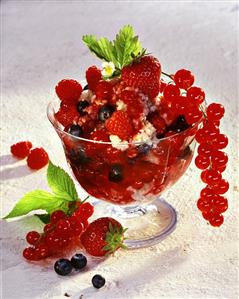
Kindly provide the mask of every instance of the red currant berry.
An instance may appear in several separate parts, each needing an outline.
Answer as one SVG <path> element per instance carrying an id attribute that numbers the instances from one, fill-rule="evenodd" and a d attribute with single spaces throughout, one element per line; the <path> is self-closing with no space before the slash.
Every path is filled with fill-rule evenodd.
<path id="1" fill-rule="evenodd" d="M 217 134 L 213 139 L 211 142 L 212 147 L 215 149 L 221 149 L 225 148 L 228 144 L 228 139 L 226 135 L 222 134 Z"/>
<path id="2" fill-rule="evenodd" d="M 34 231 L 31 231 L 27 233 L 26 238 L 27 242 L 32 245 L 36 244 L 39 240 L 40 238 L 40 234 L 38 232 Z"/>
<path id="3" fill-rule="evenodd" d="M 49 257 L 49 250 L 47 245 L 45 244 L 40 244 L 35 247 L 35 253 L 36 255 L 39 259 L 43 259 L 47 257 L 48 255 Z"/>
<path id="4" fill-rule="evenodd" d="M 77 236 L 80 235 L 83 230 L 83 225 L 79 218 L 76 217 L 78 216 L 71 216 L 69 219 L 72 231 L 73 231 L 73 234 Z"/>
<path id="5" fill-rule="evenodd" d="M 219 120 L 224 116 L 225 110 L 223 106 L 223 105 L 217 103 L 214 103 L 210 104 L 207 108 L 207 112 L 206 110 L 208 119 L 210 122 L 218 121 Z"/>
<path id="6" fill-rule="evenodd" d="M 214 151 L 213 156 L 211 158 L 212 168 L 216 169 L 220 169 L 220 168 L 225 166 L 226 165 L 228 161 L 228 157 L 226 153 L 219 151 Z"/>
<path id="7" fill-rule="evenodd" d="M 162 80 L 160 82 L 160 87 L 159 92 L 162 93 L 163 93 L 164 90 L 167 85 L 167 83 Z"/>
<path id="8" fill-rule="evenodd" d="M 60 219 L 56 225 L 56 233 L 60 234 L 61 235 L 66 235 L 70 233 L 70 221 L 67 219 Z"/>
<path id="9" fill-rule="evenodd" d="M 210 166 L 210 161 L 209 157 L 198 155 L 195 159 L 195 163 L 196 167 L 200 169 L 204 169 L 208 168 L 209 164 Z"/>
<path id="10" fill-rule="evenodd" d="M 225 171 L 226 167 L 226 165 L 219 167 L 215 167 L 215 166 L 214 164 L 213 169 L 215 169 L 222 173 L 223 172 Z"/>
<path id="11" fill-rule="evenodd" d="M 34 260 L 35 251 L 34 251 L 33 247 L 28 247 L 24 249 L 23 252 L 23 257 L 27 259 L 28 260 Z"/>
<path id="12" fill-rule="evenodd" d="M 212 150 L 210 146 L 206 143 L 201 143 L 198 147 L 197 152 L 198 150 L 198 154 L 202 156 L 211 157 L 212 155 Z"/>
<path id="13" fill-rule="evenodd" d="M 208 169 L 210 170 L 207 170 L 207 172 L 205 176 L 206 183 L 211 186 L 216 184 L 221 180 L 222 176 L 220 172 L 216 170 L 212 169 Z"/>
<path id="14" fill-rule="evenodd" d="M 43 230 L 44 230 L 45 233 L 48 233 L 54 230 L 54 225 L 53 227 L 52 223 L 49 223 L 45 225 Z"/>
<path id="15" fill-rule="evenodd" d="M 84 203 L 82 203 L 79 208 L 78 211 L 78 215 L 83 219 L 87 219 L 91 216 L 92 216 L 94 212 L 94 208 L 93 205 L 92 205 L 88 202 Z"/>
<path id="16" fill-rule="evenodd" d="M 61 238 L 58 234 L 54 233 L 51 233 L 46 236 L 46 243 L 50 250 L 56 250 L 56 249 L 61 247 L 62 243 L 62 239 Z"/>
<path id="17" fill-rule="evenodd" d="M 166 86 L 164 90 L 163 95 L 165 100 L 170 102 L 171 101 L 172 101 L 178 97 L 180 96 L 180 89 L 176 86 L 172 84 L 170 84 Z"/>
<path id="18" fill-rule="evenodd" d="M 211 199 L 215 198 L 215 193 L 213 189 L 209 188 L 209 186 L 206 186 L 206 187 L 202 189 L 200 193 L 200 197 L 204 199 Z"/>
<path id="19" fill-rule="evenodd" d="M 197 202 L 197 206 L 200 211 L 205 212 L 209 212 L 211 210 L 212 206 L 212 200 L 210 199 L 199 198 L 199 200 Z"/>
<path id="20" fill-rule="evenodd" d="M 217 194 L 217 198 L 216 198 L 213 203 L 213 207 L 214 211 L 220 213 L 224 213 L 228 208 L 228 201 L 225 197 L 218 195 Z"/>
<path id="21" fill-rule="evenodd" d="M 187 89 L 193 85 L 194 81 L 194 76 L 190 71 L 185 69 L 181 69 L 176 72 L 174 76 L 174 81 L 175 83 L 179 88 L 187 90 Z"/>
<path id="22" fill-rule="evenodd" d="M 212 186 L 213 189 L 216 194 L 223 194 L 227 192 L 229 188 L 229 184 L 225 179 L 221 179 L 221 180 L 216 183 L 216 184 Z"/>
<path id="23" fill-rule="evenodd" d="M 218 227 L 223 224 L 224 220 L 224 217 L 220 214 L 212 214 L 210 218 L 209 217 L 209 222 L 212 226 L 217 227 Z"/>
<path id="24" fill-rule="evenodd" d="M 202 104 L 205 99 L 205 95 L 204 91 L 200 88 L 195 86 L 191 87 L 187 90 L 187 98 L 191 101 L 189 102 L 196 103 L 198 105 Z"/>
<path id="25" fill-rule="evenodd" d="M 203 133 L 203 128 L 202 128 L 198 130 L 195 136 L 196 141 L 200 144 L 205 143 L 206 141 L 206 137 L 204 131 Z"/>
<path id="26" fill-rule="evenodd" d="M 201 177 L 200 175 L 202 182 L 207 183 L 206 180 L 206 175 L 208 170 L 207 169 L 203 171 L 202 170 Z"/>
<path id="27" fill-rule="evenodd" d="M 219 134 L 219 130 L 215 125 L 210 123 L 207 123 L 203 126 L 202 131 L 202 135 L 203 133 L 206 139 L 207 141 L 207 139 L 212 140 L 215 136 Z"/>
<path id="28" fill-rule="evenodd" d="M 65 218 L 66 216 L 66 214 L 61 210 L 57 210 L 53 212 L 50 217 L 50 220 L 52 224 L 56 224 L 59 220 Z"/>
<path id="29" fill-rule="evenodd" d="M 188 109 L 185 113 L 185 118 L 188 124 L 191 125 L 198 122 L 202 117 L 203 115 L 201 111 L 197 108 L 197 109 L 191 107 L 191 108 Z"/>

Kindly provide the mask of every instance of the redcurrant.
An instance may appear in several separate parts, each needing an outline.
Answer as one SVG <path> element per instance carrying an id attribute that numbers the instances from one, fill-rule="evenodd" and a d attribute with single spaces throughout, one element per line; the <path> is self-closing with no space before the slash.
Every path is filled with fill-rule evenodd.
<path id="1" fill-rule="evenodd" d="M 185 69 L 181 69 L 176 72 L 173 79 L 174 79 L 175 84 L 180 88 L 185 90 L 192 86 L 194 82 L 194 76 L 190 71 Z"/>
<path id="2" fill-rule="evenodd" d="M 210 164 L 210 160 L 209 157 L 198 155 L 195 160 L 195 164 L 197 168 L 201 169 L 205 169 L 208 168 L 209 164 Z"/>
<path id="3" fill-rule="evenodd" d="M 190 87 L 187 91 L 187 98 L 191 101 L 189 102 L 193 102 L 197 104 L 198 105 L 202 104 L 205 98 L 205 94 L 203 90 L 201 88 L 194 86 L 192 87 Z"/>
<path id="4" fill-rule="evenodd" d="M 66 215 L 62 210 L 58 210 L 54 211 L 51 215 L 50 220 L 50 222 L 56 224 L 59 220 L 64 218 Z"/>
<path id="5" fill-rule="evenodd" d="M 207 116 L 209 121 L 211 122 L 218 121 L 224 116 L 225 110 L 223 106 L 223 105 L 217 103 L 214 103 L 210 104 L 207 108 Z"/>
<path id="6" fill-rule="evenodd" d="M 38 232 L 34 231 L 30 231 L 26 236 L 26 239 L 29 244 L 33 245 L 37 243 L 38 242 L 40 238 L 40 234 Z"/>

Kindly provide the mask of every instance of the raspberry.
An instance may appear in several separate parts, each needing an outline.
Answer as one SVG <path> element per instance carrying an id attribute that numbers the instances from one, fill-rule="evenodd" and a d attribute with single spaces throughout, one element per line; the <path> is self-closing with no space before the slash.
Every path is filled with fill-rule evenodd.
<path id="1" fill-rule="evenodd" d="M 15 156 L 22 159 L 28 156 L 31 148 L 32 148 L 32 143 L 28 141 L 21 141 L 23 142 L 19 142 L 11 146 L 11 153 Z"/>
<path id="2" fill-rule="evenodd" d="M 138 88 L 145 94 L 149 96 L 152 99 L 158 95 L 160 87 L 161 66 L 159 62 L 155 57 L 151 56 L 144 56 L 138 61 L 136 61 L 132 64 L 127 66 L 122 69 L 122 73 L 121 77 L 123 82 L 125 82 L 127 86 Z"/>
<path id="3" fill-rule="evenodd" d="M 59 98 L 61 101 L 65 101 L 69 103 L 76 103 L 80 97 L 82 92 L 82 86 L 76 80 L 70 79 L 64 79 L 60 81 L 55 88 L 56 93 Z"/>
<path id="4" fill-rule="evenodd" d="M 42 148 L 36 148 L 32 150 L 31 150 L 29 155 L 27 159 L 27 163 L 30 168 L 36 170 L 43 168 L 44 166 L 48 164 L 49 158 L 47 152 Z"/>
<path id="5" fill-rule="evenodd" d="M 114 112 L 112 116 L 106 121 L 106 125 L 105 125 L 110 134 L 116 135 L 123 140 L 127 140 L 132 135 L 133 129 L 131 120 L 128 115 L 127 112 L 120 110 L 115 112 Z"/>
<path id="6" fill-rule="evenodd" d="M 89 89 L 93 91 L 95 91 L 98 83 L 101 79 L 101 70 L 99 69 L 95 66 L 92 66 L 88 68 L 86 72 L 86 78 L 88 85 Z"/>
<path id="7" fill-rule="evenodd" d="M 59 111 L 56 114 L 55 112 L 55 117 L 57 120 L 59 122 L 65 127 L 73 124 L 78 122 L 79 116 L 80 116 L 78 111 L 76 105 L 67 105 L 67 103 L 63 101 L 61 104 Z"/>
<path id="8" fill-rule="evenodd" d="M 107 101 L 111 99 L 113 92 L 113 87 L 110 82 L 102 80 L 103 81 L 99 81 L 99 83 L 97 85 L 95 93 L 98 100 L 107 100 Z"/>

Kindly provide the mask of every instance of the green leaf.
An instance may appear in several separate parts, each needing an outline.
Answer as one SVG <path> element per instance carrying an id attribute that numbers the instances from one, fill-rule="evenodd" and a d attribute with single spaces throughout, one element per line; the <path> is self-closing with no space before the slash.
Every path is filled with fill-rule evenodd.
<path id="1" fill-rule="evenodd" d="M 44 222 L 42 223 L 46 224 L 50 223 L 50 214 L 49 213 L 47 214 L 35 214 L 35 216 L 39 218 L 41 222 Z"/>
<path id="2" fill-rule="evenodd" d="M 133 27 L 129 25 L 125 25 L 119 32 L 116 36 L 115 40 L 112 42 L 107 39 L 103 37 L 98 39 L 92 35 L 84 35 L 82 39 L 85 44 L 87 45 L 91 52 L 92 52 L 98 57 L 108 62 L 113 62 L 117 70 L 121 69 L 125 66 L 129 64 L 136 58 L 140 57 L 145 54 L 146 50 L 142 48 L 141 44 L 138 39 L 134 32 Z"/>
<path id="3" fill-rule="evenodd" d="M 120 65 L 120 69 L 121 68 L 128 64 L 132 61 L 132 58 L 136 57 L 141 53 L 142 49 L 142 47 L 139 41 L 137 36 L 135 36 L 134 30 L 132 26 L 128 25 L 125 25 L 119 32 L 116 36 L 116 38 L 114 42 L 113 42 L 116 54 L 116 59 Z"/>
<path id="4" fill-rule="evenodd" d="M 21 216 L 28 214 L 30 211 L 42 209 L 49 213 L 50 213 L 55 210 L 56 210 L 62 206 L 64 206 L 65 201 L 57 196 L 45 191 L 41 190 L 35 190 L 33 191 L 28 193 L 24 195 L 24 197 L 18 201 L 18 202 L 9 214 L 3 218 L 6 219 Z"/>
<path id="5" fill-rule="evenodd" d="M 49 161 L 49 163 L 47 171 L 47 175 L 48 185 L 57 196 L 62 198 L 62 200 L 69 201 L 73 201 L 78 199 L 78 195 L 73 181 L 69 175 L 63 169 L 59 167 L 54 165 L 53 163 Z"/>

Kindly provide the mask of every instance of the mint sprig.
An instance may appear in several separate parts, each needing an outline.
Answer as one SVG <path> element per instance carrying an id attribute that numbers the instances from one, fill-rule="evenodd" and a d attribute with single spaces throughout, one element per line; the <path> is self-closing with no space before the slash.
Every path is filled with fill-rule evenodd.
<path id="1" fill-rule="evenodd" d="M 29 192 L 22 197 L 8 215 L 3 218 L 6 219 L 22 216 L 28 214 L 29 212 L 41 209 L 47 212 L 44 217 L 37 215 L 41 221 L 46 222 L 43 220 L 50 216 L 48 214 L 58 209 L 60 209 L 67 213 L 70 209 L 69 202 L 73 202 L 79 200 L 77 192 L 73 181 L 69 175 L 61 168 L 55 165 L 51 162 L 49 162 L 47 172 L 47 176 L 48 184 L 52 191 L 52 193 L 42 190 L 36 190 Z"/>
<path id="2" fill-rule="evenodd" d="M 129 25 L 125 25 L 119 32 L 116 36 L 115 40 L 111 41 L 104 37 L 97 39 L 97 37 L 93 35 L 83 35 L 83 41 L 94 54 L 101 59 L 108 62 L 113 62 L 117 70 L 121 70 L 125 66 L 129 64 L 136 58 L 138 58 L 144 55 L 146 51 L 142 46 L 138 39 L 138 36 L 135 36 L 133 27 Z"/>

